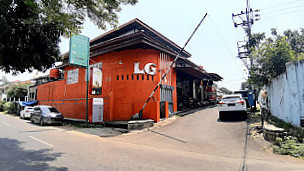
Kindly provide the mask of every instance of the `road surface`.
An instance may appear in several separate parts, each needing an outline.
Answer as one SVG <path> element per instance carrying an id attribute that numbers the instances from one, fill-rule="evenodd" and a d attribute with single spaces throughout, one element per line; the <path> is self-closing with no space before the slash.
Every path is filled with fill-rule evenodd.
<path id="1" fill-rule="evenodd" d="M 160 122 L 154 127 L 148 130 L 132 132 L 114 137 L 100 137 L 79 132 L 64 129 L 54 126 L 41 126 L 31 123 L 27 120 L 22 120 L 16 117 L 0 114 L 0 171 L 31 170 L 118 170 L 200 170 L 304 170 L 304 160 L 300 160 L 285 156 L 275 155 L 268 151 L 264 151 L 258 144 L 247 136 L 247 123 L 244 121 L 235 121 L 223 122 L 218 119 L 217 108 L 206 108 L 195 113 L 169 121 Z"/>

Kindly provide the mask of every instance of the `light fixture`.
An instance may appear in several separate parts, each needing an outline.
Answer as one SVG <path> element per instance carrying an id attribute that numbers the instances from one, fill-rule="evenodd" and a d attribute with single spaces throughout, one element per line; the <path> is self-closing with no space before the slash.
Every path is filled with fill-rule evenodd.
<path id="1" fill-rule="evenodd" d="M 121 64 L 119 65 L 123 64 L 121 59 L 118 64 Z"/>

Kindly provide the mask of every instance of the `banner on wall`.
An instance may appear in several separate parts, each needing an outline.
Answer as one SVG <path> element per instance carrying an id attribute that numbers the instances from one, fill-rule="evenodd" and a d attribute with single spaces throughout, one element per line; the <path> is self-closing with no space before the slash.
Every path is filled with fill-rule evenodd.
<path id="1" fill-rule="evenodd" d="M 92 71 L 92 95 L 101 95 L 102 93 L 102 70 L 98 68 L 93 68 Z"/>
<path id="2" fill-rule="evenodd" d="M 94 123 L 99 122 L 103 122 L 103 115 L 104 103 L 103 98 L 93 98 L 93 106 L 92 121 Z"/>

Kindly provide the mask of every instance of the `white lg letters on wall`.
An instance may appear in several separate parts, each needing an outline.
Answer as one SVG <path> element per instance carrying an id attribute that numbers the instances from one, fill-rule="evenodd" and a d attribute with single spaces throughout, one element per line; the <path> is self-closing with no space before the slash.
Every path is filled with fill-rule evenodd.
<path id="1" fill-rule="evenodd" d="M 144 74 L 144 71 L 139 69 L 139 66 L 140 62 L 136 62 L 135 64 L 134 62 L 134 74 Z"/>
<path id="2" fill-rule="evenodd" d="M 134 74 L 142 74 L 146 73 L 150 75 L 155 75 L 156 73 L 156 65 L 153 63 L 147 63 L 141 71 L 139 67 L 140 62 L 136 62 L 135 64 L 134 62 Z"/>

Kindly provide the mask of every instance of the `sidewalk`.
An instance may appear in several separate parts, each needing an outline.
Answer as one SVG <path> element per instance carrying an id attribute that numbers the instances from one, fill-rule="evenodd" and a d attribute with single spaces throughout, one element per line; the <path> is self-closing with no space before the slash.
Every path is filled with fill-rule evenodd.
<path id="1" fill-rule="evenodd" d="M 174 116 L 167 119 L 164 119 L 155 124 L 151 127 L 139 129 L 134 129 L 128 130 L 126 126 L 125 125 L 123 128 L 119 128 L 123 126 L 120 125 L 117 126 L 118 122 L 114 122 L 110 124 L 105 124 L 115 126 L 116 124 L 116 127 L 107 127 L 103 125 L 99 124 L 89 124 L 86 127 L 84 123 L 77 123 L 65 122 L 62 126 L 58 126 L 58 128 L 63 129 L 69 131 L 75 131 L 84 133 L 94 135 L 101 137 L 111 137 L 118 136 L 123 134 L 132 133 L 136 133 L 148 130 L 151 130 L 159 128 L 167 125 L 173 122 L 176 118 L 176 116 Z M 122 122 L 121 125 L 126 124 L 127 120 L 126 122 Z"/>

